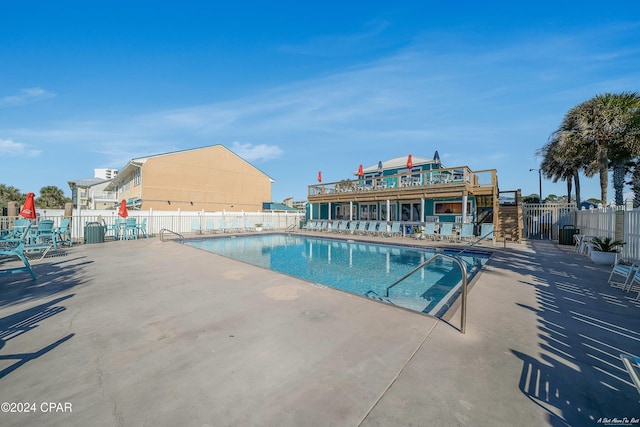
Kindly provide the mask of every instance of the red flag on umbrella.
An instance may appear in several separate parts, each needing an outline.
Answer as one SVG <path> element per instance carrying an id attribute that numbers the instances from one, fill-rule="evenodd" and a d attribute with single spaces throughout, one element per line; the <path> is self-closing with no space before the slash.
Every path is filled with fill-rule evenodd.
<path id="1" fill-rule="evenodd" d="M 35 194 L 31 192 L 27 194 L 26 200 L 19 214 L 21 216 L 27 219 L 35 219 L 36 217 L 35 203 L 34 200 Z"/>
<path id="2" fill-rule="evenodd" d="M 127 218 L 128 216 L 128 211 L 126 205 L 126 200 L 123 199 L 121 202 L 118 213 L 119 216 L 123 218 Z"/>
<path id="3" fill-rule="evenodd" d="M 406 165 L 408 169 L 412 169 L 413 165 L 412 160 L 412 155 L 410 154 L 409 153 Z"/>
<path id="4" fill-rule="evenodd" d="M 318 182 L 322 182 L 322 175 L 321 171 L 318 171 L 318 177 L 317 175 Z"/>
<path id="5" fill-rule="evenodd" d="M 358 175 L 361 179 L 362 178 L 364 174 L 363 169 L 362 163 L 361 165 L 360 163 L 358 171 Z"/>

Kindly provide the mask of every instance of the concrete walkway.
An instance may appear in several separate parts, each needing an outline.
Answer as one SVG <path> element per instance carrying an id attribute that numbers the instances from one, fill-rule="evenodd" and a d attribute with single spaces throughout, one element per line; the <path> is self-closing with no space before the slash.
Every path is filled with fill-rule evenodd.
<path id="1" fill-rule="evenodd" d="M 630 425 L 640 425 L 640 398 L 620 360 L 620 353 L 640 354 L 640 304 L 632 296 L 606 284 L 610 268 L 597 266 L 568 247 L 535 241 L 498 249 L 470 291 L 466 335 L 458 332 L 459 313 L 451 313 L 443 321 L 310 283 L 185 246 L 155 239 L 75 246 L 62 257 L 48 258 L 32 263 L 38 279 L 33 283 L 27 274 L 0 275 L 0 402 L 29 403 L 30 413 L 0 412 L 1 426 L 416 426 L 558 426 L 615 425 L 614 419 L 628 418 Z"/>

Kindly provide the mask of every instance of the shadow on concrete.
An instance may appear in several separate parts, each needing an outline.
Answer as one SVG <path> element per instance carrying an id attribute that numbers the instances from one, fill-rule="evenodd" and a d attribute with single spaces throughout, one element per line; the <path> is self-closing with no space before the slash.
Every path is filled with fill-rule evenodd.
<path id="1" fill-rule="evenodd" d="M 77 286 L 88 283 L 89 278 L 82 271 L 84 266 L 94 261 L 83 261 L 84 257 L 71 258 L 65 257 L 47 258 L 36 263 L 32 263 L 32 268 L 36 275 L 36 280 L 32 280 L 28 273 L 0 275 L 0 308 L 1 308 L 42 298 L 46 298 L 69 290 Z"/>
<path id="2" fill-rule="evenodd" d="M 595 265 L 587 258 L 574 252 L 562 251 L 552 242 L 531 242 L 536 254 L 514 251 L 494 258 L 496 264 L 505 263 L 504 267 L 530 277 L 531 281 L 522 283 L 534 287 L 538 308 L 518 303 L 522 309 L 532 311 L 537 314 L 539 351 L 534 354 L 526 354 L 512 349 L 512 353 L 523 362 L 519 388 L 527 397 L 546 410 L 553 426 L 598 424 L 607 419 L 639 418 L 640 414 L 640 397 L 625 369 L 620 358 L 621 353 L 640 355 L 640 302 L 634 300 L 632 296 L 607 284 L 610 267 Z"/>
<path id="3" fill-rule="evenodd" d="M 38 327 L 39 323 L 67 309 L 63 306 L 55 305 L 75 295 L 70 294 L 22 311 L 5 317 L 0 319 L 0 350 L 4 348 L 7 342 L 29 332 Z M 4 369 L 0 370 L 0 380 L 12 372 L 13 372 L 28 362 L 36 359 L 72 338 L 75 334 L 70 334 L 34 352 L 11 354 L 4 354 L 0 355 L 0 361 L 9 360 L 15 360 L 15 362 Z"/>

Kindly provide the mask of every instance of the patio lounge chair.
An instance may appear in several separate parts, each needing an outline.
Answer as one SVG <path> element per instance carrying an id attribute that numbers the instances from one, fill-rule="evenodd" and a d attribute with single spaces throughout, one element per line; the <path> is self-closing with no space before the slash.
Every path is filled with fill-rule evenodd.
<path id="1" fill-rule="evenodd" d="M 640 268 L 636 269 L 628 286 L 625 290 L 630 292 L 635 291 L 639 292 L 638 293 L 635 299 L 636 300 L 640 300 Z M 636 289 L 633 285 L 637 285 Z"/>
<path id="2" fill-rule="evenodd" d="M 340 222 L 339 227 L 339 232 L 342 233 L 348 233 L 348 221 L 344 220 Z"/>
<path id="3" fill-rule="evenodd" d="M 339 221 L 335 220 L 334 220 L 331 225 L 331 227 L 330 231 L 334 233 L 338 233 L 339 229 Z"/>
<path id="4" fill-rule="evenodd" d="M 610 286 L 618 287 L 624 290 L 629 286 L 634 274 L 640 266 L 640 262 L 632 262 L 621 258 L 616 261 L 613 267 L 607 282 Z M 619 276 L 624 277 L 624 281 L 615 280 L 614 276 Z"/>
<path id="5" fill-rule="evenodd" d="M 40 220 L 37 225 L 35 231 L 32 227 L 32 236 L 31 243 L 37 245 L 43 245 L 50 242 L 55 250 L 57 250 L 57 245 L 55 237 L 54 224 L 54 220 Z"/>
<path id="6" fill-rule="evenodd" d="M 391 229 L 388 235 L 391 237 L 397 237 L 402 235 L 401 223 L 397 221 L 396 221 L 392 223 L 391 228 Z"/>
<path id="7" fill-rule="evenodd" d="M 202 230 L 200 224 L 200 220 L 198 219 L 196 220 L 192 220 L 191 231 L 194 232 L 198 234 L 202 234 Z"/>
<path id="8" fill-rule="evenodd" d="M 469 241 L 473 240 L 474 235 L 473 234 L 473 224 L 469 223 L 463 223 L 461 226 L 460 232 L 460 236 L 459 236 L 461 240 Z"/>
<path id="9" fill-rule="evenodd" d="M 436 235 L 435 230 L 435 226 L 436 224 L 432 222 L 426 222 L 424 226 L 423 233 L 426 239 L 435 240 Z"/>
<path id="10" fill-rule="evenodd" d="M 222 220 L 221 222 L 220 220 L 219 227 L 223 234 L 224 233 L 228 230 L 227 224 L 225 220 Z"/>
<path id="11" fill-rule="evenodd" d="M 444 223 L 441 225 L 440 232 L 440 237 L 443 241 L 445 238 L 450 241 L 453 239 L 453 223 Z"/>

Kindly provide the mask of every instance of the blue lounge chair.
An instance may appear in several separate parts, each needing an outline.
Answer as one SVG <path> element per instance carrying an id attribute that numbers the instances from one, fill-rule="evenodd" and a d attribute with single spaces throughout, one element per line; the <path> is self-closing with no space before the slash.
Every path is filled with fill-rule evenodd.
<path id="1" fill-rule="evenodd" d="M 367 234 L 374 235 L 378 235 L 379 233 L 380 222 L 378 221 L 374 221 L 370 222 L 368 227 L 367 230 Z"/>
<path id="2" fill-rule="evenodd" d="M 251 222 L 249 219 L 245 219 L 244 224 L 244 230 L 247 231 L 255 231 L 255 227 Z"/>
<path id="3" fill-rule="evenodd" d="M 228 230 L 227 224 L 225 220 L 221 220 L 223 221 L 220 221 L 219 227 L 223 234 L 224 233 Z"/>
<path id="4" fill-rule="evenodd" d="M 339 229 L 339 221 L 335 220 L 333 220 L 331 226 L 331 232 L 336 233 L 338 233 Z"/>
<path id="5" fill-rule="evenodd" d="M 232 220 L 231 223 L 231 231 L 235 232 L 239 232 L 240 231 L 240 227 L 238 221 L 239 220 Z"/>
<path id="6" fill-rule="evenodd" d="M 397 237 L 402 236 L 402 234 L 401 223 L 397 221 L 394 221 L 391 226 L 391 229 L 389 235 L 392 237 Z"/>
<path id="7" fill-rule="evenodd" d="M 424 224 L 423 233 L 426 239 L 435 240 L 436 235 L 435 230 L 435 226 L 436 224 L 432 222 L 428 222 Z"/>
<path id="8" fill-rule="evenodd" d="M 460 239 L 463 240 L 469 241 L 473 240 L 474 237 L 473 232 L 473 224 L 469 223 L 464 223 L 461 225 L 460 234 Z"/>
<path id="9" fill-rule="evenodd" d="M 443 241 L 446 237 L 447 240 L 452 240 L 453 238 L 453 223 L 442 223 L 440 229 L 440 237 Z"/>
<path id="10" fill-rule="evenodd" d="M 191 231 L 196 233 L 201 235 L 202 231 L 199 218 L 196 220 L 192 220 L 191 227 Z"/>
<path id="11" fill-rule="evenodd" d="M 482 223 L 481 226 L 480 237 L 483 238 L 490 239 L 495 243 L 494 231 L 494 227 L 493 224 L 486 223 Z"/>
<path id="12" fill-rule="evenodd" d="M 339 232 L 342 233 L 347 233 L 348 231 L 348 226 L 349 222 L 345 220 L 344 220 L 340 222 L 339 227 Z"/>

